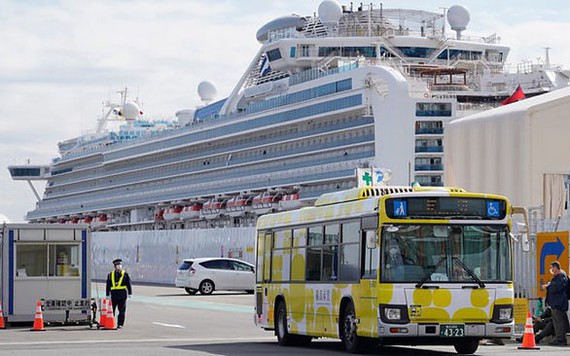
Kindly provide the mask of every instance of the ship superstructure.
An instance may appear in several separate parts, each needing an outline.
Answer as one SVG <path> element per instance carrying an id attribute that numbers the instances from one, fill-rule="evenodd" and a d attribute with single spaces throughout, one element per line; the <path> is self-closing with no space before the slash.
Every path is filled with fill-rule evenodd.
<path id="1" fill-rule="evenodd" d="M 284 16 L 267 23 L 256 34 L 261 47 L 230 95 L 225 99 L 213 101 L 214 89 L 210 83 L 202 83 L 200 93 L 207 106 L 178 111 L 178 123 L 143 121 L 124 93 L 120 105 L 111 105 L 107 115 L 121 116 L 129 113 L 125 126 L 118 133 L 102 131 L 60 143 L 60 155 L 48 168 L 42 166 L 41 179 L 47 179 L 47 188 L 35 209 L 25 216 L 31 222 L 90 222 L 95 229 L 128 230 L 252 226 L 259 215 L 274 210 L 295 208 L 325 193 L 356 187 L 355 168 L 384 167 L 392 171 L 392 183 L 405 185 L 414 180 L 429 187 L 443 185 L 443 134 L 447 121 L 496 106 L 520 85 L 526 95 L 536 95 L 568 85 L 568 77 L 547 62 L 513 73 L 504 72 L 509 48 L 500 44 L 496 35 L 474 38 L 463 35 L 470 17 L 464 7 L 454 6 L 445 13 L 375 7 L 346 8 L 333 1 L 324 1 L 315 17 Z M 14 166 L 9 168 L 14 178 L 25 179 L 17 173 L 26 167 Z M 447 30 L 446 17 L 453 32 Z M 25 178 L 31 179 L 29 169 Z"/>

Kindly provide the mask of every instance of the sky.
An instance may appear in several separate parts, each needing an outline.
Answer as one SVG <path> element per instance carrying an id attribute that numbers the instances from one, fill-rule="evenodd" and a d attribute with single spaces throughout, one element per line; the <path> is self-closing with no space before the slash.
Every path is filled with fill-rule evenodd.
<path id="1" fill-rule="evenodd" d="M 219 99 L 229 94 L 259 49 L 255 36 L 257 30 L 273 18 L 294 13 L 305 16 L 316 13 L 321 0 L 96 0 L 0 0 L 0 213 L 13 222 L 23 221 L 26 213 L 34 208 L 36 200 L 26 181 L 11 181 L 7 166 L 14 164 L 48 164 L 58 155 L 57 143 L 95 129 L 104 101 L 119 99 L 118 90 L 128 87 L 131 94 L 139 98 L 147 118 L 173 118 L 176 111 L 200 104 L 196 88 L 201 81 L 208 80 L 216 84 Z M 550 62 L 570 70 L 570 48 L 567 36 L 570 31 L 570 2 L 566 0 L 537 1 L 533 0 L 503 1 L 386 0 L 382 2 L 383 8 L 408 8 L 438 12 L 457 4 L 468 7 L 472 18 L 464 35 L 487 36 L 496 32 L 501 38 L 501 44 L 512 47 L 508 62 L 514 65 L 525 60 L 536 61 L 545 57 L 544 47 L 550 47 Z M 41 196 L 44 185 L 37 181 L 36 186 Z M 350 6 L 350 1 L 339 1 L 345 5 Z M 372 1 L 378 7 L 380 2 Z"/>

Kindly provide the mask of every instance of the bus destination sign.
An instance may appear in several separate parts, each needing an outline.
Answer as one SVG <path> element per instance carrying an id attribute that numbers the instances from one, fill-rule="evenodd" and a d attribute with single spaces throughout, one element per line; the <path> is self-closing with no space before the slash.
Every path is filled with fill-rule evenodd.
<path id="1" fill-rule="evenodd" d="M 468 219 L 472 218 L 497 220 L 504 219 L 506 215 L 506 201 L 498 199 L 492 199 L 461 197 L 408 197 L 406 198 L 391 198 L 386 200 L 385 205 L 386 213 L 388 217 L 393 219 L 422 218 Z"/>

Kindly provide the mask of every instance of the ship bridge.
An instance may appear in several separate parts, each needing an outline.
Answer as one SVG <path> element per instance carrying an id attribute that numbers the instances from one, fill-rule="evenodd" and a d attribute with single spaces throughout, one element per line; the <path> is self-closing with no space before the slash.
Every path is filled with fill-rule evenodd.
<path id="1" fill-rule="evenodd" d="M 12 165 L 7 167 L 13 180 L 23 180 L 27 181 L 38 201 L 42 200 L 41 199 L 37 191 L 31 182 L 31 181 L 36 180 L 47 180 L 50 176 L 50 165 L 39 165 L 25 164 L 23 165 Z"/>

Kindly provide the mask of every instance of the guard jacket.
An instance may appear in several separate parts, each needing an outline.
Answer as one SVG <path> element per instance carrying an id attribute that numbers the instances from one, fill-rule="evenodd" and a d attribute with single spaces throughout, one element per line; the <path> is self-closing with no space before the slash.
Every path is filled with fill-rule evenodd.
<path id="1" fill-rule="evenodd" d="M 121 271 L 116 271 L 116 270 L 109 273 L 107 277 L 106 290 L 106 295 L 114 294 L 120 292 L 126 291 L 130 296 L 132 293 L 132 291 L 129 274 L 123 270 Z"/>

